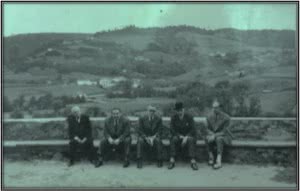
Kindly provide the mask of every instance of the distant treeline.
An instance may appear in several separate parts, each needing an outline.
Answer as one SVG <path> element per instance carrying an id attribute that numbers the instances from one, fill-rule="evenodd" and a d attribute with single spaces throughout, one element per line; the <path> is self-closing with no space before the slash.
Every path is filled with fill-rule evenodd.
<path id="1" fill-rule="evenodd" d="M 212 35 L 221 36 L 228 39 L 233 40 L 240 41 L 246 43 L 250 45 L 265 47 L 271 47 L 292 48 L 296 48 L 295 46 L 296 34 L 294 30 L 274 30 L 270 29 L 262 30 L 240 30 L 232 28 L 217 29 L 213 30 L 191 26 L 186 25 L 174 26 L 160 27 L 140 28 L 133 25 L 131 25 L 118 29 L 103 31 L 95 33 L 95 36 L 106 34 L 112 34 L 137 33 L 144 34 L 142 33 L 152 32 L 170 34 L 181 32 L 191 32 L 200 34 L 205 35 Z"/>

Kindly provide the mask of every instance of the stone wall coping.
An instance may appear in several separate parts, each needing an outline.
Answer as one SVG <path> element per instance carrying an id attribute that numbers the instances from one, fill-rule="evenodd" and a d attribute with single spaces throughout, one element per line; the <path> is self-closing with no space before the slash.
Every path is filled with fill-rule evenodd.
<path id="1" fill-rule="evenodd" d="M 259 140 L 255 141 L 248 141 L 250 140 L 245 141 L 237 140 L 233 140 L 231 146 L 234 147 L 255 147 L 259 148 L 263 147 L 272 148 L 293 147 L 297 147 L 296 141 L 263 141 Z M 64 146 L 68 145 L 69 141 L 70 140 L 27 140 L 25 141 L 4 141 L 4 148 L 21 147 L 44 146 Z M 204 143 L 205 144 L 203 140 L 197 140 L 197 145 L 200 146 L 204 146 Z M 99 145 L 100 141 L 101 140 L 94 140 L 94 145 Z M 137 144 L 135 143 L 137 142 L 132 142 L 133 145 Z"/>
<path id="2" fill-rule="evenodd" d="M 53 122 L 66 121 L 66 118 L 62 117 L 59 117 L 55 118 L 26 118 L 18 119 L 8 118 L 4 118 L 3 121 L 4 123 L 17 122 L 35 122 L 40 123 Z M 290 118 L 284 117 L 232 117 L 231 120 L 234 121 L 295 121 L 298 119 L 295 117 L 288 117 Z M 105 117 L 90 117 L 91 121 L 98 121 L 103 122 L 105 119 Z M 206 122 L 206 117 L 194 117 L 195 122 Z M 138 117 L 130 116 L 128 117 L 130 121 L 137 121 L 138 119 Z M 170 117 L 162 117 L 163 121 L 170 121 Z"/>

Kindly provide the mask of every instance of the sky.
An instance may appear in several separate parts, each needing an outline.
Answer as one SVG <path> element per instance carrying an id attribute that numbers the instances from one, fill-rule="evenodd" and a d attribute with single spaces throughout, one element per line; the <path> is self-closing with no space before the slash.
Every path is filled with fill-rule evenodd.
<path id="1" fill-rule="evenodd" d="M 11 3 L 5 2 L 3 8 L 3 22 L 4 36 L 26 33 L 55 32 L 88 33 L 94 33 L 103 30 L 119 28 L 130 25 L 134 25 L 138 27 L 161 27 L 173 25 L 189 25 L 207 29 L 230 28 L 234 28 L 243 30 L 254 29 L 289 29 L 296 30 L 296 3 L 198 3 L 156 3 L 152 2 L 148 3 Z"/>

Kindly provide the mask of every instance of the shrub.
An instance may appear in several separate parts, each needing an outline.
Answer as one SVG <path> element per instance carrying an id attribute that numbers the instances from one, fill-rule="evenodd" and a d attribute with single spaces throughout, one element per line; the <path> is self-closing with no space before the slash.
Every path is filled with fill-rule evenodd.
<path id="1" fill-rule="evenodd" d="M 3 99 L 3 111 L 6 112 L 11 112 L 13 109 L 12 105 L 8 98 L 6 97 L 8 96 L 4 96 Z"/>
<path id="2" fill-rule="evenodd" d="M 12 118 L 24 118 L 24 113 L 19 109 L 17 109 L 13 111 L 10 116 Z"/>
<path id="3" fill-rule="evenodd" d="M 106 113 L 101 110 L 101 108 L 94 106 L 95 107 L 91 107 L 87 108 L 86 112 L 85 112 L 88 116 L 93 117 L 105 117 L 106 115 Z"/>
<path id="4" fill-rule="evenodd" d="M 260 115 L 261 111 L 261 106 L 260 99 L 257 97 L 251 97 L 250 99 L 250 103 L 248 112 L 248 116 L 255 117 Z"/>

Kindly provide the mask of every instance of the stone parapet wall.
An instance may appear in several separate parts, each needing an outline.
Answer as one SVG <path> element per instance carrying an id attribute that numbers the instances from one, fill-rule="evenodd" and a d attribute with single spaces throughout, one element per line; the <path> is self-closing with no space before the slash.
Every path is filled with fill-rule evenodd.
<path id="1" fill-rule="evenodd" d="M 272 164 L 282 166 L 296 166 L 297 162 L 297 157 L 296 147 L 272 148 L 239 147 L 226 147 L 224 151 L 223 159 L 224 163 L 265 165 Z M 44 159 L 63 160 L 67 160 L 68 154 L 68 144 L 63 146 L 50 146 L 16 147 L 12 147 L 4 148 L 4 158 L 8 159 L 19 160 Z M 201 145 L 202 146 L 197 146 L 196 153 L 196 158 L 199 163 L 207 163 L 207 154 L 205 146 Z M 122 155 L 119 153 L 114 154 L 110 153 L 109 157 L 107 158 L 115 160 L 117 159 L 122 160 Z M 178 153 L 178 158 L 176 159 L 188 162 L 189 160 L 187 157 L 186 153 Z M 136 160 L 136 146 L 133 145 L 131 151 L 131 160 Z M 168 161 L 169 148 L 164 146 L 163 154 L 165 161 Z M 151 160 L 154 155 L 153 151 L 146 151 L 147 155 L 146 160 Z"/>
<path id="2" fill-rule="evenodd" d="M 228 129 L 229 129 L 235 140 L 290 140 L 288 141 L 296 140 L 297 129 L 296 120 L 289 118 L 281 118 L 277 119 L 271 118 L 233 118 Z M 38 119 L 16 120 L 5 120 L 4 125 L 3 134 L 4 140 L 55 140 L 68 139 L 68 134 L 67 125 L 64 118 L 60 118 L 56 119 L 42 119 L 39 121 Z M 93 135 L 95 139 L 101 139 L 103 135 L 104 118 L 92 119 Z M 204 136 L 205 118 L 195 118 L 196 124 L 198 131 L 198 139 L 202 140 Z M 137 118 L 131 118 L 132 130 L 133 134 L 138 125 Z M 169 118 L 164 118 L 163 122 L 165 127 L 169 128 Z"/>

